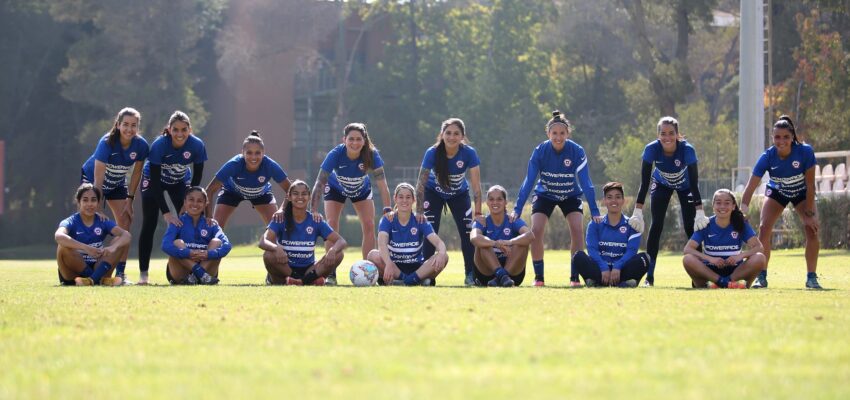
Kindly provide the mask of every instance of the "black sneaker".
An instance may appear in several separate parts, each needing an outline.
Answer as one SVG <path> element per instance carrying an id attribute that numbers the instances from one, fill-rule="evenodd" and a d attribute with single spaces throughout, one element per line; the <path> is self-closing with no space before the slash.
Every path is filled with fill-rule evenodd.
<path id="1" fill-rule="evenodd" d="M 505 274 L 500 278 L 499 282 L 500 286 L 505 287 L 511 287 L 515 286 L 515 282 L 514 281 L 509 275 Z"/>
<path id="2" fill-rule="evenodd" d="M 219 283 L 219 279 L 207 273 L 205 273 L 198 282 L 202 285 L 215 285 Z"/>
<path id="3" fill-rule="evenodd" d="M 465 280 L 464 282 L 465 286 L 475 286 L 475 281 L 474 274 L 471 273 L 466 275 Z"/>

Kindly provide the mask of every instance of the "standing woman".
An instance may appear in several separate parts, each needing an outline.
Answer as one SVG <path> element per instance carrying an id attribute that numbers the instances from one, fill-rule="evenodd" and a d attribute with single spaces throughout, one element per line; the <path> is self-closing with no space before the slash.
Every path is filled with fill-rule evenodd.
<path id="1" fill-rule="evenodd" d="M 186 190 L 190 186 L 197 186 L 201 181 L 204 163 L 207 159 L 204 143 L 193 134 L 189 117 L 181 111 L 174 111 L 161 135 L 152 144 L 148 159 L 144 167 L 142 183 L 142 196 L 143 218 L 139 241 L 139 255 L 140 275 L 139 284 L 147 284 L 150 259 L 153 245 L 153 238 L 161 212 L 166 223 L 182 227 L 180 219 L 169 210 L 164 195 L 167 191 L 176 212 L 180 213 L 182 209 Z"/>
<path id="2" fill-rule="evenodd" d="M 308 207 L 311 199 L 309 186 L 303 181 L 295 180 L 290 187 L 284 207 L 284 222 L 271 222 L 260 240 L 259 247 L 264 250 L 263 261 L 267 272 L 266 283 L 270 285 L 310 285 L 321 286 L 325 285 L 327 276 L 334 271 L 343 260 L 346 241 L 323 220 L 314 218 Z M 322 237 L 328 245 L 325 254 L 319 261 L 315 261 L 316 239 Z"/>
<path id="3" fill-rule="evenodd" d="M 765 191 L 765 198 L 761 211 L 759 233 L 759 239 L 762 243 L 767 261 L 752 288 L 767 288 L 767 265 L 770 257 L 773 228 L 788 203 L 792 203 L 805 228 L 806 243 L 805 256 L 807 268 L 806 288 L 815 289 L 822 289 L 818 281 L 816 272 L 819 250 L 819 222 L 815 197 L 815 169 L 816 161 L 813 148 L 809 145 L 799 142 L 794 124 L 790 117 L 783 115 L 773 126 L 773 145 L 764 152 L 756 163 L 743 196 L 741 209 L 746 216 L 754 192 L 765 172 L 769 170 L 770 178 Z"/>
<path id="4" fill-rule="evenodd" d="M 133 108 L 127 107 L 120 110 L 116 117 L 111 131 L 104 135 L 99 142 L 93 155 L 83 164 L 81 181 L 91 183 L 101 191 L 119 227 L 125 230 L 129 230 L 133 216 L 133 201 L 141 178 L 143 161 L 147 158 L 149 151 L 148 143 L 139 133 L 140 113 Z M 127 253 L 125 252 L 115 267 L 116 276 L 121 277 L 123 282 L 127 283 L 125 272 Z M 126 175 L 133 169 L 129 186 L 126 181 Z"/>
<path id="5" fill-rule="evenodd" d="M 207 206 L 206 215 L 211 215 L 223 229 L 241 201 L 248 200 L 261 216 L 265 225 L 269 224 L 277 208 L 276 200 L 273 193 L 271 183 L 274 179 L 286 193 L 291 185 L 286 174 L 278 163 L 264 154 L 264 143 L 258 132 L 254 130 L 244 140 L 242 146 L 242 153 L 233 157 L 222 166 L 206 188 L 206 193 L 219 193 L 213 214 L 211 201 Z"/>
<path id="6" fill-rule="evenodd" d="M 494 185 L 487 190 L 487 203 L 490 214 L 486 216 L 484 225 L 476 220 L 470 234 L 470 239 L 475 248 L 476 284 L 480 286 L 499 286 L 506 287 L 519 286 L 525 278 L 526 264 L 530 244 L 535 236 L 521 218 L 510 221 L 505 210 L 507 202 L 507 192 L 501 185 Z"/>
<path id="7" fill-rule="evenodd" d="M 91 286 L 97 284 L 105 286 L 114 286 L 123 284 L 121 277 L 111 277 L 113 264 L 126 257 L 131 239 L 130 233 L 118 226 L 112 221 L 104 219 L 98 214 L 102 199 L 102 192 L 90 183 L 84 183 L 77 189 L 75 197 L 79 211 L 61 222 L 54 235 L 57 245 L 58 276 L 61 285 Z M 108 247 L 104 245 L 104 241 L 110 235 L 115 237 Z"/>
<path id="8" fill-rule="evenodd" d="M 416 218 L 420 222 L 427 218 L 432 225 L 435 233 L 439 233 L 442 210 L 447 206 L 451 210 L 461 241 L 461 248 L 464 260 L 465 282 L 467 286 L 474 285 L 474 248 L 470 241 L 470 231 L 473 218 L 483 222 L 479 161 L 476 150 L 468 144 L 463 121 L 458 118 L 451 118 L 442 122 L 440 131 L 435 144 L 426 150 L 422 163 L 416 188 Z M 424 251 L 424 258 L 429 260 L 436 250 L 431 241 L 426 241 Z M 470 187 L 473 193 L 472 202 L 469 195 Z M 468 170 L 469 181 L 465 178 Z M 474 213 L 472 206 L 474 201 Z"/>
<path id="9" fill-rule="evenodd" d="M 362 233 L 362 257 L 366 258 L 370 250 L 375 249 L 375 211 L 371 181 L 367 173 L 371 172 L 380 191 L 382 202 L 384 206 L 382 215 L 392 211 L 390 204 L 390 197 L 383 167 L 384 163 L 377 149 L 373 144 L 364 123 L 350 123 L 344 128 L 343 143 L 338 145 L 329 152 L 321 165 L 319 173 L 313 189 L 311 208 L 318 215 L 319 200 L 322 195 L 321 188 L 324 192 L 324 208 L 329 224 L 334 231 L 339 231 L 339 222 L 346 200 L 350 200 L 360 220 Z M 336 284 L 336 274 L 334 270 L 328 277 L 328 284 Z"/>
<path id="10" fill-rule="evenodd" d="M 547 140 L 541 143 L 534 149 L 528 163 L 527 174 L 520 189 L 514 210 L 510 216 L 511 222 L 520 217 L 533 185 L 535 194 L 532 198 L 532 228 L 534 239 L 531 244 L 531 253 L 535 276 L 534 286 L 544 286 L 544 241 L 545 227 L 555 207 L 559 207 L 566 219 L 570 231 L 571 247 L 571 257 L 584 248 L 583 221 L 583 204 L 580 197 L 583 193 L 588 202 L 593 220 L 597 222 L 601 221 L 600 213 L 595 200 L 595 191 L 589 173 L 586 154 L 582 147 L 570 139 L 571 133 L 571 123 L 557 110 L 552 113 L 553 117 L 546 123 Z M 574 287 L 581 287 L 576 269 L 571 264 L 570 285 Z"/>
<path id="11" fill-rule="evenodd" d="M 695 150 L 684 138 L 679 131 L 679 123 L 675 118 L 667 116 L 660 119 L 657 125 L 657 140 L 646 145 L 642 156 L 641 181 L 633 214 L 628 223 L 637 231 L 642 232 L 644 228 L 644 223 L 642 211 L 647 191 L 650 191 L 652 222 L 647 243 L 647 253 L 652 258 L 645 282 L 646 286 L 654 286 L 654 271 L 667 209 L 673 193 L 677 194 L 679 200 L 685 233 L 689 239 L 695 231 L 703 229 L 709 222 L 704 213 L 698 186 L 698 161 Z"/>

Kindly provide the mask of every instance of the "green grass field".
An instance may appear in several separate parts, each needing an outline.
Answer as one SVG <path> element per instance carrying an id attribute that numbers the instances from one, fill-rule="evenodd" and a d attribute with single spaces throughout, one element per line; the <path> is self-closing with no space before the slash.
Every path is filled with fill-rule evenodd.
<path id="1" fill-rule="evenodd" d="M 566 252 L 547 252 L 547 289 L 524 286 L 511 289 L 464 288 L 460 253 L 450 253 L 450 265 L 436 288 L 372 287 L 269 287 L 262 285 L 265 274 L 255 247 L 237 248 L 221 267 L 222 284 L 215 287 L 168 287 L 160 259 L 154 263 L 152 287 L 80 288 L 57 287 L 55 261 L 0 261 L 0 398 L 322 398 L 581 398 L 850 398 L 850 252 L 823 251 L 819 262 L 823 291 L 804 291 L 805 270 L 801 251 L 774 252 L 767 290 L 692 290 L 676 254 L 660 258 L 656 288 L 618 289 L 567 289 Z M 356 248 L 348 251 L 340 274 L 347 285 L 347 266 L 360 257 Z M 138 276 L 133 260 L 128 268 L 132 280 Z"/>

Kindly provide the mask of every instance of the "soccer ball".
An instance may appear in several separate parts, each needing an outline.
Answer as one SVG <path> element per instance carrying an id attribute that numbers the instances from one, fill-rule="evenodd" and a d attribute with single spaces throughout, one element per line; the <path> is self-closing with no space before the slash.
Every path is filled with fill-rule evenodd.
<path id="1" fill-rule="evenodd" d="M 354 286 L 372 286 L 376 284 L 379 274 L 379 270 L 372 262 L 365 260 L 361 260 L 354 263 L 351 267 L 349 276 L 351 281 Z"/>

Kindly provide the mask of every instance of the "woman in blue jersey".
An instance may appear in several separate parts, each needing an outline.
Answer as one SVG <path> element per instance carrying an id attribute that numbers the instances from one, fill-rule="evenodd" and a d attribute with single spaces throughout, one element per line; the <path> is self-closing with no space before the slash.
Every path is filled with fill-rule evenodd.
<path id="1" fill-rule="evenodd" d="M 147 284 L 150 259 L 153 243 L 153 238 L 161 213 L 166 223 L 182 227 L 182 222 L 175 213 L 170 212 L 164 196 L 167 192 L 177 213 L 181 213 L 186 189 L 190 186 L 196 186 L 200 184 L 207 155 L 203 141 L 193 134 L 189 117 L 181 111 L 174 111 L 161 135 L 152 143 L 148 159 L 144 166 L 141 189 L 142 195 L 143 220 L 139 241 L 139 259 L 140 273 L 139 284 Z"/>
<path id="2" fill-rule="evenodd" d="M 346 200 L 350 200 L 360 220 L 362 233 L 362 244 L 361 249 L 364 259 L 370 251 L 375 248 L 375 208 L 373 199 L 372 182 L 367 174 L 371 172 L 380 193 L 383 206 L 383 215 L 391 211 L 390 198 L 384 171 L 384 164 L 379 152 L 372 142 L 364 124 L 360 123 L 351 123 L 344 127 L 342 143 L 333 148 L 326 156 L 321 166 L 313 191 L 311 207 L 318 219 L 319 198 L 324 197 L 324 209 L 328 222 L 332 229 L 338 231 L 340 219 Z M 336 284 L 336 276 L 334 271 L 328 278 L 328 284 Z"/>
<path id="3" fill-rule="evenodd" d="M 271 222 L 260 240 L 259 247 L 264 250 L 263 259 L 267 274 L 266 283 L 270 285 L 310 285 L 321 286 L 325 284 L 327 275 L 334 272 L 343 259 L 346 241 L 323 220 L 316 220 L 308 208 L 311 197 L 309 188 L 305 182 L 296 179 L 289 188 L 284 208 L 284 222 Z M 327 243 L 325 256 L 315 262 L 316 239 L 320 237 Z"/>
<path id="4" fill-rule="evenodd" d="M 111 277 L 113 266 L 121 260 L 126 258 L 131 238 L 130 233 L 118 226 L 115 222 L 104 219 L 97 213 L 103 198 L 101 190 L 90 183 L 84 183 L 77 189 L 75 197 L 78 208 L 78 212 L 63 220 L 53 236 L 58 244 L 57 251 L 58 277 L 61 285 L 69 285 L 88 286 L 98 284 L 105 286 L 122 285 L 122 277 Z M 103 244 L 108 235 L 115 236 L 108 247 Z"/>
<path id="5" fill-rule="evenodd" d="M 704 228 L 709 221 L 704 212 L 698 186 L 698 161 L 695 150 L 679 131 L 679 123 L 674 117 L 662 117 L 657 124 L 657 139 L 646 146 L 642 155 L 641 182 L 633 214 L 628 223 L 638 232 L 642 232 L 644 228 L 643 210 L 647 189 L 650 193 L 652 222 L 647 242 L 647 251 L 651 260 L 645 283 L 646 286 L 654 286 L 654 271 L 667 209 L 673 193 L 677 194 L 679 200 L 685 233 L 688 238 L 697 230 Z"/>
<path id="6" fill-rule="evenodd" d="M 219 282 L 218 275 L 220 260 L 227 255 L 231 249 L 231 245 L 220 226 L 208 224 L 204 215 L 208 202 L 208 197 L 206 191 L 198 185 L 187 189 L 184 204 L 185 212 L 180 216 L 181 226 L 170 223 L 162 240 L 162 250 L 169 256 L 166 268 L 166 277 L 171 284 L 191 284 L 214 285 Z"/>
<path id="7" fill-rule="evenodd" d="M 617 182 L 610 182 L 603 186 L 603 203 L 606 207 L 608 213 L 599 222 L 591 221 L 587 229 L 586 239 L 587 253 L 580 251 L 576 253 L 573 259 L 573 264 L 588 287 L 610 286 L 629 287 L 636 287 L 650 265 L 650 257 L 645 253 L 638 253 L 641 241 L 641 234 L 628 225 L 628 216 L 623 214 L 622 209 L 625 202 L 622 183 Z"/>
<path id="8" fill-rule="evenodd" d="M 212 215 L 221 227 L 225 227 L 230 217 L 242 201 L 248 200 L 260 215 L 265 225 L 270 223 L 278 207 L 272 189 L 272 181 L 278 183 L 285 193 L 289 190 L 290 183 L 285 172 L 276 161 L 265 155 L 264 143 L 258 132 L 254 130 L 244 140 L 242 146 L 242 153 L 233 157 L 220 168 L 211 182 L 206 186 L 206 193 L 218 193 L 214 213 L 212 202 L 207 206 L 206 215 Z"/>
<path id="9" fill-rule="evenodd" d="M 481 209 L 480 161 L 475 149 L 468 144 L 463 121 L 458 118 L 451 118 L 442 122 L 440 133 L 435 144 L 427 149 L 424 155 L 416 188 L 416 219 L 421 222 L 426 218 L 431 223 L 435 233 L 439 233 L 442 212 L 447 206 L 451 211 L 461 242 L 461 249 L 464 259 L 465 281 L 466 286 L 474 285 L 474 248 L 470 241 L 469 235 L 473 219 L 483 220 Z M 424 257 L 429 260 L 436 249 L 430 242 L 425 242 Z M 469 194 L 471 188 L 473 196 L 471 201 Z M 465 178 L 468 171 L 469 181 Z"/>
<path id="10" fill-rule="evenodd" d="M 445 267 L 448 261 L 446 246 L 435 232 L 428 221 L 416 219 L 412 212 L 416 199 L 413 186 L 407 183 L 401 183 L 394 190 L 394 199 L 395 208 L 392 220 L 385 216 L 380 220 L 378 238 L 378 249 L 370 251 L 366 258 L 378 267 L 380 273 L 379 284 L 396 284 L 409 286 L 418 285 L 429 286 Z M 426 242 L 436 248 L 436 254 L 429 257 L 424 256 L 423 248 Z"/>
<path id="11" fill-rule="evenodd" d="M 731 288 L 744 289 L 750 286 L 758 274 L 767 265 L 761 242 L 739 208 L 733 193 L 727 189 L 719 189 L 714 193 L 712 201 L 714 214 L 705 228 L 696 231 L 687 243 L 684 250 L 683 266 L 692 279 L 692 286 L 698 288 L 704 287 L 715 288 Z M 746 243 L 747 251 L 741 250 Z M 699 250 L 700 245 L 703 250 Z"/>
<path id="12" fill-rule="evenodd" d="M 477 286 L 499 286 L 506 287 L 519 286 L 525 278 L 526 262 L 530 243 L 534 240 L 534 235 L 531 230 L 521 218 L 510 221 L 506 212 L 507 192 L 501 185 L 493 185 L 487 191 L 487 202 L 489 213 L 483 224 L 476 220 L 473 225 L 470 235 L 471 242 L 475 248 L 474 258 L 476 267 L 475 274 Z"/>
<path id="13" fill-rule="evenodd" d="M 571 133 L 571 124 L 557 109 L 546 125 L 547 140 L 541 143 L 534 149 L 528 163 L 527 174 L 520 189 L 515 207 L 510 216 L 511 222 L 521 216 L 524 205 L 530 194 L 533 186 L 534 194 L 532 201 L 532 228 L 534 239 L 531 244 L 531 253 L 535 276 L 534 286 L 544 286 L 544 263 L 543 259 L 545 227 L 556 206 L 560 208 L 566 219 L 570 232 L 571 244 L 571 256 L 583 249 L 583 205 L 581 198 L 582 193 L 587 199 L 594 221 L 602 221 L 595 199 L 595 192 L 589 173 L 586 156 L 583 148 L 570 139 Z M 575 267 L 571 266 L 570 286 L 581 287 Z"/>
<path id="14" fill-rule="evenodd" d="M 149 149 L 147 141 L 139 134 L 140 114 L 137 110 L 128 107 L 120 110 L 116 117 L 111 130 L 101 138 L 94 152 L 82 166 L 81 182 L 87 182 L 102 190 L 106 202 L 109 207 L 118 226 L 125 230 L 129 230 L 134 213 L 133 202 L 141 177 L 143 164 L 148 155 Z M 118 262 L 115 269 L 116 275 L 122 278 L 123 282 L 128 283 L 125 275 L 126 259 L 126 254 Z M 133 171 L 128 185 L 126 179 L 132 167 Z"/>
<path id="15" fill-rule="evenodd" d="M 773 145 L 762 154 L 755 166 L 743 195 L 741 207 L 746 216 L 751 199 L 765 172 L 769 172 L 770 178 L 765 191 L 765 197 L 760 216 L 759 237 L 764 247 L 764 253 L 769 263 L 771 248 L 773 228 L 788 203 L 792 203 L 805 228 L 806 244 L 805 255 L 807 270 L 807 278 L 805 286 L 812 289 L 821 289 L 816 273 L 819 250 L 819 240 L 818 236 L 819 222 L 815 197 L 815 169 L 816 161 L 814 151 L 810 145 L 799 142 L 794 124 L 790 117 L 783 115 L 773 126 Z M 752 287 L 767 288 L 767 263 Z"/>

